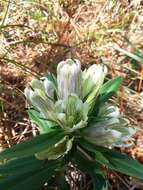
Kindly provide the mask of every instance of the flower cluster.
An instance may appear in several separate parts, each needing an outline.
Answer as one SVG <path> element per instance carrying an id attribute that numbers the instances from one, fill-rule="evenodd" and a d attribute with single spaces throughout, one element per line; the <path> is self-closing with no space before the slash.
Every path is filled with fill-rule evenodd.
<path id="1" fill-rule="evenodd" d="M 55 130 L 61 128 L 65 133 L 65 137 L 60 140 L 59 142 L 49 149 L 36 153 L 35 156 L 39 159 L 55 159 L 67 153 L 72 147 L 73 142 L 75 138 L 79 138 L 81 137 L 95 144 L 103 146 L 123 146 L 125 141 L 133 135 L 134 130 L 128 127 L 127 128 L 128 122 L 120 113 L 118 108 L 105 103 L 98 105 L 99 98 L 101 95 L 101 91 L 103 91 L 105 77 L 108 71 L 106 65 L 99 65 L 95 64 L 86 69 L 82 73 L 81 66 L 79 60 L 68 59 L 59 63 L 57 67 L 57 78 L 52 75 L 53 74 L 47 76 L 40 79 L 33 79 L 29 87 L 25 88 L 25 95 L 30 106 L 29 111 L 30 114 L 36 114 L 36 117 L 40 119 L 37 122 L 32 119 L 38 126 L 41 133 L 46 133 L 50 130 Z M 45 123 L 44 128 L 41 123 Z"/>

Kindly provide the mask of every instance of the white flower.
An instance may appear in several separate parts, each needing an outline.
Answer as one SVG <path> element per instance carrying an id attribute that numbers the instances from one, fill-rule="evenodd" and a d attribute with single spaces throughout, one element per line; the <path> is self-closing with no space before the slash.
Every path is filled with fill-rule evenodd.
<path id="1" fill-rule="evenodd" d="M 78 95 L 80 98 L 82 95 L 82 75 L 80 62 L 77 60 L 68 59 L 65 61 L 63 61 L 58 64 L 57 71 L 57 77 L 58 87 L 59 97 L 62 99 L 69 96 L 69 95 L 74 94 Z"/>
<path id="2" fill-rule="evenodd" d="M 112 110 L 113 111 L 106 115 L 109 117 L 116 118 L 117 118 L 121 117 L 120 110 L 116 105 L 116 107 L 114 106 L 110 106 L 109 105 L 108 110 Z"/>
<path id="3" fill-rule="evenodd" d="M 101 65 L 95 64 L 91 66 L 86 70 L 84 71 L 82 75 L 83 79 L 83 98 L 85 98 L 87 103 L 90 105 L 91 105 L 96 98 L 98 94 L 99 90 L 101 87 L 104 81 L 104 79 L 107 73 L 107 67 L 105 65 Z"/>
<path id="4" fill-rule="evenodd" d="M 44 76 L 44 81 L 43 82 L 45 93 L 46 93 L 48 97 L 53 98 L 54 96 L 54 88 L 52 82 L 50 81 L 45 77 Z"/>

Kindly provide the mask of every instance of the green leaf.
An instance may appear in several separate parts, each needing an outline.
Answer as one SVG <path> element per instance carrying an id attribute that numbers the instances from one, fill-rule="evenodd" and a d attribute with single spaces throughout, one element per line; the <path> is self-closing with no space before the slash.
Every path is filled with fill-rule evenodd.
<path id="1" fill-rule="evenodd" d="M 54 84 L 55 88 L 57 88 L 57 80 L 55 76 L 53 74 L 49 73 L 48 73 L 46 77 Z"/>
<path id="2" fill-rule="evenodd" d="M 93 190 L 101 190 L 105 189 L 107 185 L 106 180 L 103 173 L 101 169 L 101 165 L 94 161 L 91 161 L 86 158 L 85 157 L 81 152 L 76 152 L 74 159 L 75 163 L 80 170 L 87 173 L 88 174 L 89 174 L 92 179 L 93 186 Z"/>
<path id="3" fill-rule="evenodd" d="M 55 177 L 55 183 L 57 184 L 58 188 L 58 190 L 69 190 L 70 188 L 70 187 L 66 180 L 66 175 L 65 171 L 62 170 L 58 172 L 57 173 Z"/>
<path id="4" fill-rule="evenodd" d="M 26 157 L 32 155 L 45 149 L 47 149 L 56 144 L 60 139 L 64 137 L 64 133 L 60 130 L 56 130 L 49 133 L 40 135 L 35 137 L 30 140 L 24 142 L 16 145 L 8 149 L 7 149 L 0 153 L 0 160 L 7 159 L 9 159 L 19 157 Z"/>
<path id="5" fill-rule="evenodd" d="M 94 190 L 103 190 L 107 189 L 107 183 L 105 179 L 104 175 L 96 173 L 95 171 L 91 171 L 93 172 L 91 173 L 93 182 Z"/>
<path id="6" fill-rule="evenodd" d="M 29 109 L 28 112 L 30 118 L 32 122 L 36 124 L 37 125 L 39 129 L 41 134 L 47 133 L 53 130 L 52 127 L 57 124 L 54 124 L 53 122 L 45 120 L 45 119 L 40 118 L 40 113 L 32 109 Z"/>
<path id="7" fill-rule="evenodd" d="M 120 52 L 129 57 L 142 64 L 143 64 L 143 58 L 137 55 L 127 51 L 117 46 L 116 46 L 113 48 Z"/>
<path id="8" fill-rule="evenodd" d="M 43 187 L 44 183 L 48 181 L 56 171 L 59 167 L 60 165 L 58 161 L 54 161 L 54 162 L 47 165 L 46 162 L 42 169 L 36 170 L 29 172 L 23 174 L 23 173 L 12 175 L 8 176 L 1 180 L 0 181 L 0 189 L 7 190 L 19 190 L 19 189 L 23 190 L 27 189 L 28 190 L 38 190 L 42 185 Z"/>
<path id="9" fill-rule="evenodd" d="M 143 179 L 143 165 L 141 164 L 136 160 L 124 154 L 122 154 L 113 150 L 98 146 L 94 145 L 90 143 L 85 140 L 81 139 L 80 141 L 80 145 L 85 149 L 87 150 L 95 153 L 95 159 L 100 163 L 105 165 L 111 169 L 125 174 L 131 176 L 141 179 Z M 102 156 L 102 157 L 97 154 L 98 151 Z"/>
<path id="10" fill-rule="evenodd" d="M 114 94 L 113 93 L 117 92 L 117 90 L 118 90 L 120 86 L 122 81 L 123 81 L 123 78 L 119 76 L 114 79 L 108 81 L 104 84 L 100 90 L 99 94 L 101 95 L 105 95 L 110 93 Z"/>
<path id="11" fill-rule="evenodd" d="M 123 78 L 119 76 L 120 77 L 117 77 L 114 79 L 107 81 L 101 88 L 99 92 L 99 95 L 97 99 L 93 108 L 89 114 L 90 118 L 88 122 L 91 122 L 92 124 L 93 120 L 92 117 L 97 116 L 97 115 L 99 111 L 100 106 L 103 104 L 116 93 L 120 86 L 122 81 L 123 81 Z"/>
<path id="12" fill-rule="evenodd" d="M 49 148 L 44 150 L 44 151 L 36 153 L 35 155 L 37 159 L 38 158 L 39 160 L 43 160 L 47 159 L 50 160 L 54 160 L 68 153 L 68 152 L 72 147 L 72 143 L 73 139 L 69 139 L 68 136 L 64 136 L 64 138 L 62 138 L 57 144 L 56 142 L 56 146 L 51 146 L 50 150 Z"/>
<path id="13" fill-rule="evenodd" d="M 43 163 L 45 162 L 40 160 L 37 160 L 35 156 L 31 156 L 29 157 L 28 157 L 17 159 L 12 160 L 2 165 L 0 165 L 0 174 L 5 174 L 20 173 L 30 172 L 38 169 L 41 168 Z"/>

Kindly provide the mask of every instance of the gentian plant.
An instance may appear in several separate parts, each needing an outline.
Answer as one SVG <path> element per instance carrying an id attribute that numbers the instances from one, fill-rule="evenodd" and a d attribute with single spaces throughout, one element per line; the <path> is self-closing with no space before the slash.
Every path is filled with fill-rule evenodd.
<path id="1" fill-rule="evenodd" d="M 52 176 L 56 176 L 56 178 L 61 180 L 62 187 L 59 189 L 67 189 L 66 183 L 70 183 L 69 182 L 64 175 L 69 165 L 72 165 L 84 172 L 92 179 L 92 189 L 97 190 L 108 189 L 108 182 L 106 178 L 106 168 L 119 172 L 141 179 L 143 179 L 143 166 L 136 160 L 126 155 L 115 151 L 114 147 L 124 147 L 132 145 L 127 142 L 135 132 L 135 129 L 131 128 L 127 119 L 120 113 L 119 108 L 112 105 L 108 101 L 118 89 L 122 81 L 121 76 L 103 83 L 108 71 L 106 65 L 99 65 L 95 64 L 86 69 L 82 73 L 80 62 L 77 60 L 68 59 L 59 63 L 57 67 L 57 78 L 52 73 L 40 79 L 33 79 L 29 86 L 25 90 L 25 95 L 29 105 L 28 112 L 31 121 L 37 125 L 40 134 L 31 139 L 7 149 L 0 153 L 0 160 L 4 161 L 5 164 L 0 165 L 0 189 L 5 190 L 37 190 L 50 180 Z"/>

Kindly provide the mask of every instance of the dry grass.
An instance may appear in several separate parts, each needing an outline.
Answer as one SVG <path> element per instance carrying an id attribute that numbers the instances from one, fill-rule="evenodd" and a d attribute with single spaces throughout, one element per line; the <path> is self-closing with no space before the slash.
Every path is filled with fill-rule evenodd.
<path id="1" fill-rule="evenodd" d="M 123 150 L 142 161 L 143 163 L 143 139 L 142 135 L 143 111 L 143 95 L 140 94 L 143 90 L 143 29 L 143 4 L 141 0 L 133 0 L 129 1 L 125 0 L 120 1 L 112 0 L 62 0 L 11 0 L 2 0 L 0 3 L 0 61 L 1 67 L 0 106 L 1 110 L 0 145 L 1 149 L 12 146 L 13 144 L 18 143 L 36 134 L 36 128 L 29 122 L 25 109 L 25 101 L 22 93 L 27 83 L 31 78 L 43 75 L 47 70 L 55 72 L 56 66 L 58 62 L 68 57 L 78 58 L 82 63 L 84 67 L 88 67 L 88 64 L 99 63 L 105 63 L 109 68 L 109 77 L 114 77 L 119 74 L 125 78 L 124 83 L 117 97 L 112 101 L 116 104 L 119 105 L 121 109 L 131 121 L 131 124 L 140 128 L 140 132 L 136 136 L 136 145 L 130 150 Z"/>

